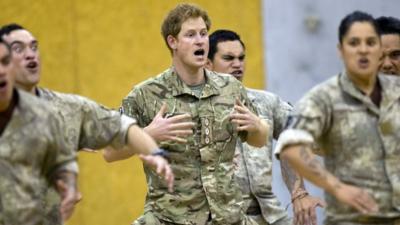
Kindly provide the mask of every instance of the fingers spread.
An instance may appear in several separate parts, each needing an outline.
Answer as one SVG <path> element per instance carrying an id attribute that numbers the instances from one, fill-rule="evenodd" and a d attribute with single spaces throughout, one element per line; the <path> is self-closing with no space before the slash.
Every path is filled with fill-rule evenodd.
<path id="1" fill-rule="evenodd" d="M 191 120 L 191 115 L 189 114 L 180 114 L 182 115 L 178 115 L 168 118 L 171 122 L 176 123 L 178 122 L 187 121 Z"/>

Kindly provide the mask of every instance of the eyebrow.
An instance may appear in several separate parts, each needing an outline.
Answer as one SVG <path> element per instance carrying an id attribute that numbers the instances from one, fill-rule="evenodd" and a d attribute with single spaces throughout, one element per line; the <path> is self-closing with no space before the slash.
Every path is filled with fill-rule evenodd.
<path id="1" fill-rule="evenodd" d="M 228 52 L 228 53 L 222 55 L 225 56 L 231 56 L 236 57 L 234 53 L 232 53 Z M 237 57 L 241 57 L 245 56 L 245 54 L 241 54 Z"/>
<path id="2" fill-rule="evenodd" d="M 15 44 L 23 44 L 25 43 L 19 40 L 14 40 L 16 41 L 11 42 L 10 46 L 14 45 Z M 30 43 L 32 44 L 36 44 L 39 42 L 36 40 L 34 40 Z"/>

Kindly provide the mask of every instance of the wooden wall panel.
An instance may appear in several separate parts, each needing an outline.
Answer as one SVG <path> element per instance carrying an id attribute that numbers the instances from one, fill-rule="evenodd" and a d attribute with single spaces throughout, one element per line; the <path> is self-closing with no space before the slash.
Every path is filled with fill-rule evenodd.
<path id="1" fill-rule="evenodd" d="M 109 107 L 118 107 L 122 99 L 136 83 L 162 72 L 171 64 L 170 54 L 160 34 L 160 28 L 162 20 L 168 11 L 181 1 L 171 0 L 167 1 L 159 0 L 80 0 L 51 1 L 47 0 L 1 0 L 0 23 L 18 22 L 31 31 L 39 40 L 42 59 L 42 85 L 60 91 L 77 93 L 91 98 Z M 76 210 L 68 225 L 101 225 L 128 224 L 142 213 L 146 188 L 141 162 L 136 158 L 112 164 L 106 164 L 99 153 L 79 153 L 80 170 L 79 185 L 84 197 L 81 203 L 77 205 Z M 263 51 L 261 29 L 261 1 L 245 0 L 199 0 L 194 2 L 207 9 L 212 20 L 212 31 L 219 28 L 232 29 L 238 32 L 246 44 L 247 54 L 247 71 L 244 83 L 250 87 L 263 89 Z"/>

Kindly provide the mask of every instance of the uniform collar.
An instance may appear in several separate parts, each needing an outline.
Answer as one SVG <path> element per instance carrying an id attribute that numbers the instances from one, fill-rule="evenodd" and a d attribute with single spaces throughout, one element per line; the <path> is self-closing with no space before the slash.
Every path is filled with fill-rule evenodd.
<path id="1" fill-rule="evenodd" d="M 172 92 L 172 94 L 174 97 L 185 94 L 195 96 L 195 95 L 189 86 L 184 83 L 179 77 L 177 73 L 175 71 L 173 67 L 166 71 L 165 80 L 166 78 L 166 83 L 169 88 Z M 205 84 L 202 93 L 201 98 L 205 98 L 209 97 L 213 95 L 218 95 L 220 94 L 219 90 L 218 79 L 218 75 L 209 71 L 205 69 L 204 70 L 205 80 Z"/>
<path id="2" fill-rule="evenodd" d="M 344 92 L 348 94 L 354 98 L 360 101 L 369 109 L 376 114 L 379 115 L 379 109 L 372 101 L 369 96 L 363 94 L 354 84 L 350 79 L 347 74 L 344 70 L 339 76 L 339 82 Z M 382 90 L 386 87 L 382 86 Z M 378 81 L 376 82 L 380 82 L 380 80 Z"/>

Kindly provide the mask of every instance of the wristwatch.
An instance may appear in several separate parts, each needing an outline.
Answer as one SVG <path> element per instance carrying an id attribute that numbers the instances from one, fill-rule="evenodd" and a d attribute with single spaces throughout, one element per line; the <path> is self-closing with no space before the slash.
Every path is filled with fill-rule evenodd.
<path id="1" fill-rule="evenodd" d="M 150 154 L 153 156 L 160 156 L 165 157 L 169 154 L 163 149 L 159 148 L 157 149 Z"/>

